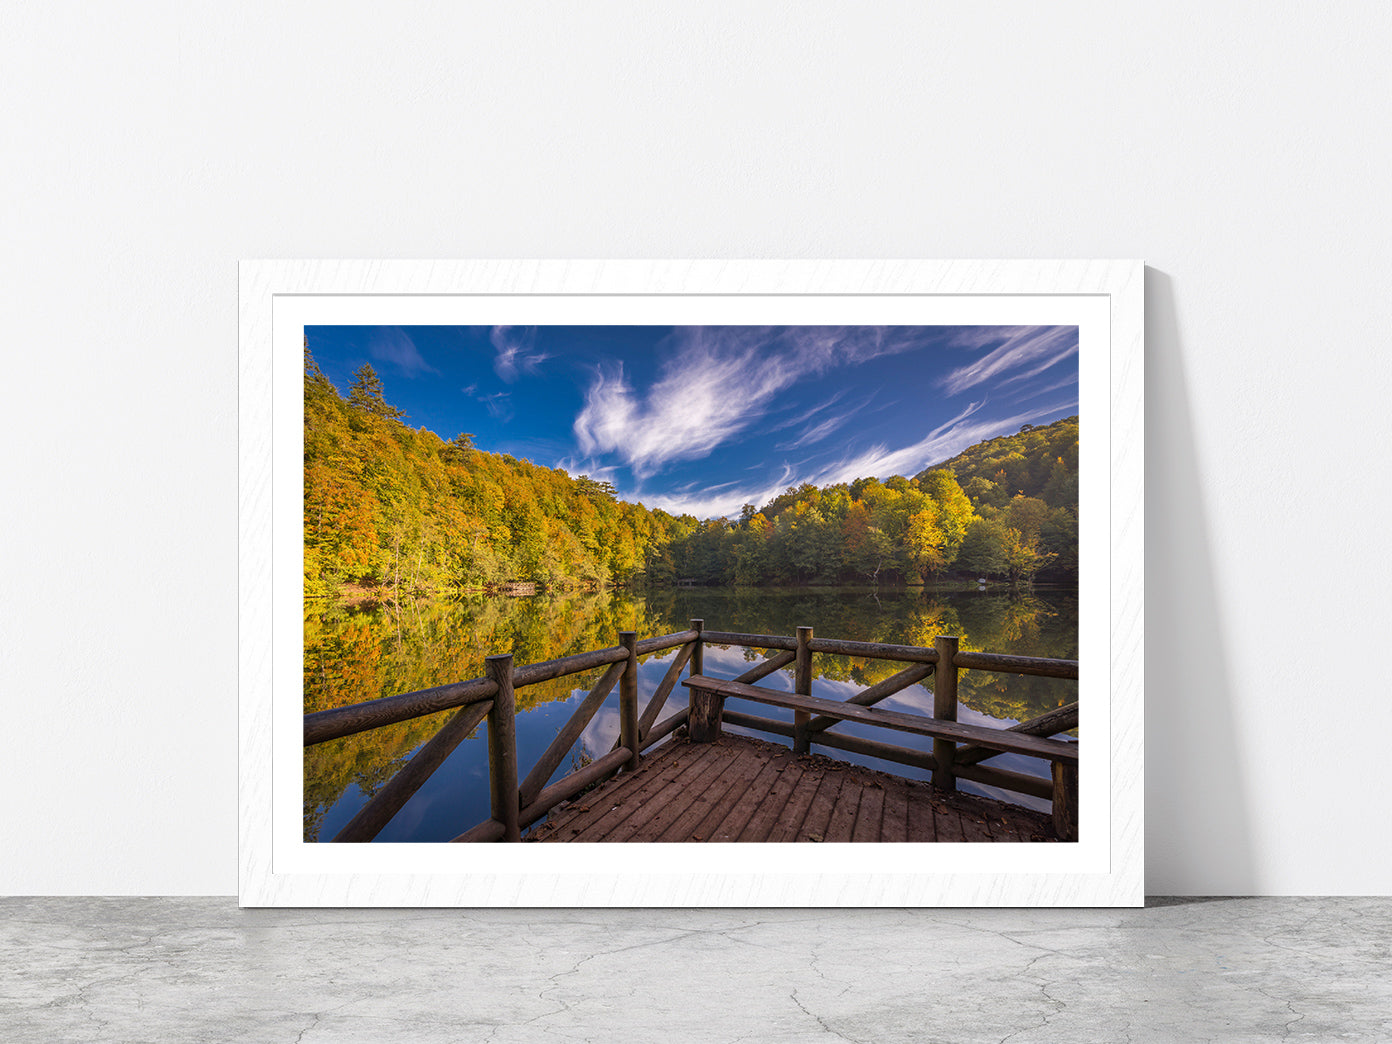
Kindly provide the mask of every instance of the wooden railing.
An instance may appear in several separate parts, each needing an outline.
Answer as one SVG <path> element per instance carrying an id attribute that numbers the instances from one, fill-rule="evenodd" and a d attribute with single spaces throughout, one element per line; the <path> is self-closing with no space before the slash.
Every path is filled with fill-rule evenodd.
<path id="1" fill-rule="evenodd" d="M 690 687 L 689 728 L 694 741 L 718 736 L 721 722 L 792 738 L 794 752 L 806 753 L 813 743 L 930 771 L 935 786 L 954 791 L 960 778 L 1051 801 L 1056 834 L 1063 840 L 1077 840 L 1078 744 L 1048 738 L 1078 727 L 1077 701 L 1003 730 L 957 723 L 958 674 L 963 668 L 1077 680 L 1077 661 L 958 650 L 958 638 L 939 635 L 933 648 L 816 638 L 811 627 L 800 627 L 795 637 L 704 631 L 705 643 L 780 650 L 796 665 L 793 694 L 705 678 L 692 676 L 685 684 Z M 908 663 L 912 665 L 840 703 L 812 698 L 810 663 L 815 652 Z M 828 731 L 844 719 L 933 737 L 932 752 Z M 934 709 L 932 717 L 869 709 L 886 698 L 928 678 L 933 675 Z M 1003 753 L 1019 753 L 1051 761 L 1050 780 L 981 764 Z M 794 710 L 792 722 L 723 709 L 725 697 L 742 698 Z"/>
<path id="2" fill-rule="evenodd" d="M 487 656 L 485 677 L 305 715 L 304 746 L 451 709 L 456 712 L 332 839 L 336 842 L 370 842 L 461 742 L 487 719 L 491 816 L 458 836 L 455 841 L 520 841 L 521 831 L 596 782 L 638 767 L 643 753 L 689 721 L 693 740 L 714 739 L 724 722 L 793 739 L 794 751 L 804 753 L 816 744 L 932 771 L 934 785 L 953 790 L 961 778 L 1052 801 L 1056 831 L 1062 840 L 1077 839 L 1077 744 L 1047 738 L 1077 727 L 1077 702 L 1003 730 L 957 724 L 957 674 L 963 669 L 1077 679 L 1077 662 L 957 650 L 958 639 L 940 635 L 934 648 L 815 638 L 811 627 L 799 627 L 795 637 L 706 631 L 702 620 L 692 620 L 689 630 L 639 641 L 636 632 L 620 632 L 617 646 L 516 668 L 511 655 Z M 526 686 L 603 667 L 607 669 L 520 784 L 515 731 L 515 692 Z M 897 661 L 911 665 L 843 702 L 812 698 L 812 656 L 818 653 Z M 617 683 L 619 687 L 620 736 L 609 753 L 548 786 L 548 781 Z M 772 650 L 777 653 L 729 682 L 703 676 L 703 649 L 706 644 Z M 845 719 L 933 737 L 933 753 L 829 730 Z M 876 703 L 933 675 L 935 712 L 932 717 L 871 709 Z M 641 714 L 638 708 L 637 662 L 640 656 L 680 648 Z M 1050 759 L 1051 781 L 982 763 L 1006 751 Z M 792 723 L 723 709 L 727 695 L 793 709 Z M 657 717 L 688 666 L 689 704 L 659 722 Z M 759 688 L 757 681 L 793 664 L 794 694 Z"/>

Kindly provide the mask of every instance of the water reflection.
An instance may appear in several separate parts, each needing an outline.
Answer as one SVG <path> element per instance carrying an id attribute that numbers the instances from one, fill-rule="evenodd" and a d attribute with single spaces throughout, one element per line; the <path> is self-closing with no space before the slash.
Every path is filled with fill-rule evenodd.
<path id="1" fill-rule="evenodd" d="M 511 651 L 520 665 L 616 644 L 619 630 L 636 630 L 642 638 L 684 629 L 691 618 L 704 618 L 711 629 L 791 635 L 799 625 L 812 625 L 820 636 L 930 646 L 938 634 L 958 634 L 962 648 L 1064 658 L 1077 658 L 1076 600 L 1071 594 L 1043 593 L 1021 599 L 992 593 L 799 588 L 666 590 L 647 595 L 608 591 L 510 598 L 480 596 L 460 602 L 409 602 L 398 611 L 388 607 L 332 608 L 305 617 L 304 703 L 306 713 L 484 674 L 484 656 Z M 319 744 L 304 751 L 304 835 L 307 840 L 330 839 L 453 711 Z M 483 726 L 444 763 L 379 836 L 381 841 L 445 841 L 488 816 L 487 757 Z M 1076 682 L 971 671 L 960 673 L 960 721 L 997 724 L 1022 720 L 1076 699 Z M 524 776 L 603 672 L 599 669 L 518 690 L 518 759 Z M 814 657 L 814 694 L 838 700 L 899 671 L 903 664 L 820 654 Z M 618 735 L 617 686 L 558 770 L 556 779 L 608 752 Z M 734 677 L 768 654 L 748 649 L 707 647 L 704 670 L 712 676 Z M 639 669 L 640 706 L 645 705 L 676 650 L 644 658 Z M 932 711 L 931 680 L 886 700 L 881 706 L 920 713 Z M 1043 776 L 1048 769 L 1034 760 L 1005 754 L 991 764 Z M 911 776 L 923 774 L 838 752 L 834 755 Z M 837 731 L 888 739 L 881 731 L 844 722 Z M 774 674 L 760 684 L 791 690 L 791 670 Z M 685 704 L 686 690 L 678 685 L 661 717 Z M 746 703 L 739 709 L 774 718 L 785 712 Z M 890 741 L 910 746 L 913 738 L 897 733 Z"/>

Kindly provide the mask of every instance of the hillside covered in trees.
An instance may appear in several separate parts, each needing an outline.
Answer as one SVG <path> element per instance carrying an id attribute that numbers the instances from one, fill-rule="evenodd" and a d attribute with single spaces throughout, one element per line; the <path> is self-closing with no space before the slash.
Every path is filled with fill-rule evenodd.
<path id="1" fill-rule="evenodd" d="M 952 472 L 972 503 L 981 521 L 968 530 L 961 567 L 994 577 L 1009 572 L 1009 560 L 1021 553 L 1015 549 L 1033 546 L 1039 554 L 1035 562 L 1040 579 L 1076 582 L 1078 567 L 1078 470 L 1079 418 L 1075 415 L 1044 426 L 1025 425 L 1018 433 L 981 442 L 937 467 Z"/>
<path id="2" fill-rule="evenodd" d="M 361 367 L 345 400 L 306 352 L 304 432 L 304 573 L 306 597 L 335 597 L 356 586 L 393 598 L 406 593 L 446 594 L 491 588 L 507 582 L 530 581 L 554 587 L 625 585 L 643 571 L 650 553 L 693 531 L 697 522 L 618 500 L 611 485 L 504 455 L 477 450 L 466 433 L 445 441 L 429 430 L 409 428 L 399 410 L 385 402 L 382 383 L 370 366 Z"/>
<path id="3" fill-rule="evenodd" d="M 702 522 L 691 535 L 676 541 L 659 557 L 680 576 L 708 584 L 859 583 L 919 583 L 954 575 L 1007 579 L 1014 584 L 1040 579 L 1063 583 L 1076 582 L 1078 421 L 1074 416 L 1043 427 L 1025 426 L 1018 434 L 989 440 L 914 477 L 868 478 L 826 487 L 804 485 L 787 491 L 759 510 L 748 504 L 738 520 L 713 519 Z"/>
<path id="4" fill-rule="evenodd" d="M 1037 579 L 1076 582 L 1078 422 L 1075 417 L 987 441 L 913 477 L 870 478 L 824 487 L 805 485 L 789 489 L 761 508 L 747 504 L 738 519 L 680 517 L 617 499 L 612 485 L 477 448 L 466 433 L 446 441 L 424 428 L 412 429 L 384 397 L 382 383 L 370 366 L 360 368 L 345 399 L 306 352 L 304 394 L 305 596 L 335 598 L 359 587 L 378 599 L 410 593 L 446 594 L 492 589 L 511 582 L 534 582 L 551 588 L 669 584 L 683 579 L 705 584 L 920 583 L 955 575 L 985 576 L 1022 583 Z"/>

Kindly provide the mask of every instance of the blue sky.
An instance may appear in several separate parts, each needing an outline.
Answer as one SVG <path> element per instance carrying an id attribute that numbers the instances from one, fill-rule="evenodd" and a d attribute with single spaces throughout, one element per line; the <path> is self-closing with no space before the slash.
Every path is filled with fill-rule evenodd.
<path id="1" fill-rule="evenodd" d="M 472 432 L 477 447 L 612 482 L 624 499 L 701 518 L 737 514 L 744 503 L 761 506 L 788 487 L 806 482 L 824 485 L 870 476 L 912 475 L 982 440 L 1078 412 L 1078 328 L 981 326 L 881 327 L 385 327 L 319 326 L 306 328 L 310 351 L 324 372 L 345 395 L 353 372 L 366 361 L 381 375 L 386 401 L 406 411 L 408 424 L 448 437 Z"/>

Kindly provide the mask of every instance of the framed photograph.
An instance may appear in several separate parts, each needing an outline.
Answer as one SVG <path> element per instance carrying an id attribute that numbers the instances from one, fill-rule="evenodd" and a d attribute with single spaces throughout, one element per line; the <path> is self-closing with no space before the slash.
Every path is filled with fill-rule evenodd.
<path id="1" fill-rule="evenodd" d="M 1136 261 L 251 261 L 240 264 L 240 900 L 243 906 L 713 906 L 1140 905 L 1142 901 L 1143 264 Z"/>

